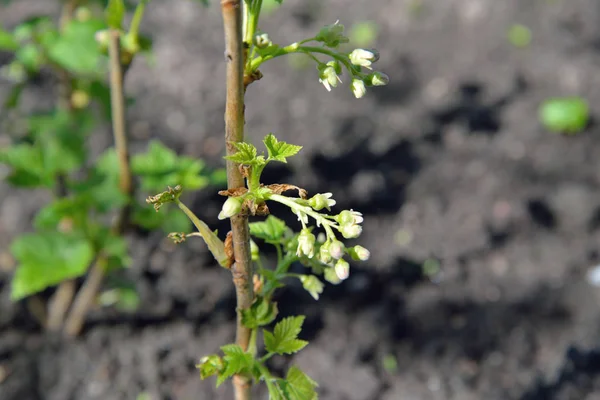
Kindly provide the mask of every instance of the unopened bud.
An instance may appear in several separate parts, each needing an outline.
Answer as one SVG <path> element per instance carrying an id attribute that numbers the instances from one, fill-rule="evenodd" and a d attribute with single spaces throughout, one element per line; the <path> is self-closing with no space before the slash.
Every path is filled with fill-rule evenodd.
<path id="1" fill-rule="evenodd" d="M 332 257 L 330 253 L 329 247 L 330 243 L 326 242 L 320 247 L 318 257 L 319 261 L 323 263 L 323 264 L 327 264 L 331 261 Z"/>
<path id="2" fill-rule="evenodd" d="M 333 284 L 338 284 L 342 281 L 341 280 L 337 275 L 334 268 L 329 267 L 324 270 L 324 279 L 330 283 Z"/>
<path id="3" fill-rule="evenodd" d="M 264 282 L 263 278 L 258 276 L 259 275 L 255 274 L 253 276 L 253 292 L 258 295 L 260 295 L 264 286 Z"/>
<path id="4" fill-rule="evenodd" d="M 381 72 L 377 71 L 374 72 L 368 76 L 366 80 L 369 85 L 374 86 L 384 86 L 388 84 L 389 82 L 389 77 L 385 74 Z"/>
<path id="5" fill-rule="evenodd" d="M 366 261 L 370 258 L 370 254 L 369 250 L 359 245 L 356 245 L 348 250 L 349 253 L 353 260 L 358 261 Z"/>
<path id="6" fill-rule="evenodd" d="M 298 238 L 298 247 L 295 255 L 299 256 L 305 255 L 309 258 L 312 258 L 314 255 L 314 246 L 316 239 L 314 235 L 310 231 L 307 227 L 301 231 L 301 232 Z"/>
<path id="7" fill-rule="evenodd" d="M 362 228 L 360 225 L 354 224 L 345 224 L 347 225 L 342 225 L 340 230 L 342 234 L 342 236 L 346 239 L 353 239 L 359 237 L 362 232 Z"/>
<path id="8" fill-rule="evenodd" d="M 362 98 L 366 93 L 366 88 L 365 84 L 362 80 L 358 79 L 353 79 L 351 83 L 351 89 L 355 97 L 358 99 Z"/>
<path id="9" fill-rule="evenodd" d="M 229 218 L 236 215 L 241 211 L 242 205 L 242 200 L 237 197 L 229 197 L 225 202 L 222 207 L 222 209 L 218 216 L 218 219 L 221 220 Z"/>
<path id="10" fill-rule="evenodd" d="M 82 109 L 88 106 L 90 102 L 90 98 L 87 92 L 80 90 L 75 90 L 71 95 L 71 104 L 73 108 L 78 109 Z"/>
<path id="11" fill-rule="evenodd" d="M 94 37 L 95 37 L 96 42 L 100 45 L 101 49 L 107 49 L 109 44 L 110 36 L 109 30 L 100 30 L 96 32 Z"/>
<path id="12" fill-rule="evenodd" d="M 340 280 L 344 280 L 348 278 L 350 270 L 349 272 L 350 267 L 348 262 L 342 258 L 336 262 L 334 269 L 337 276 Z"/>
<path id="13" fill-rule="evenodd" d="M 379 60 L 379 54 L 376 50 L 372 49 L 368 50 L 362 49 L 356 49 L 349 54 L 349 58 L 352 64 L 370 69 L 371 69 L 371 64 Z"/>
<path id="14" fill-rule="evenodd" d="M 337 240 L 334 240 L 330 242 L 329 247 L 328 249 L 331 256 L 335 259 L 339 259 L 343 256 L 344 252 L 344 244 Z"/>

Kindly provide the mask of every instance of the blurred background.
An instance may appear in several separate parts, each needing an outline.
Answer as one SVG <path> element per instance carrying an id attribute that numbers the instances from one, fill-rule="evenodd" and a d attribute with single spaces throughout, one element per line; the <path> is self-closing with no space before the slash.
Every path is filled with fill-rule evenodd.
<path id="1" fill-rule="evenodd" d="M 360 243 L 371 251 L 371 260 L 352 267 L 350 278 L 338 286 L 328 285 L 317 303 L 298 285 L 292 283 L 277 295 L 282 315 L 307 314 L 304 337 L 312 343 L 292 360 L 320 383 L 320 398 L 327 400 L 492 400 L 600 399 L 600 309 L 595 266 L 600 262 L 600 132 L 594 118 L 600 96 L 600 5 L 596 0 L 376 0 L 287 0 L 262 16 L 261 28 L 277 43 L 291 43 L 316 34 L 322 26 L 341 20 L 356 47 L 375 47 L 382 53 L 376 68 L 390 76 L 389 86 L 368 89 L 365 97 L 356 101 L 346 82 L 328 93 L 321 85 L 314 65 L 294 56 L 272 60 L 261 69 L 265 77 L 247 89 L 247 138 L 256 144 L 269 132 L 304 149 L 286 165 L 267 168 L 265 183 L 290 182 L 312 192 L 333 192 L 340 209 L 352 208 L 365 214 L 364 231 Z M 122 275 L 135 283 L 136 305 L 129 312 L 99 306 L 90 313 L 80 339 L 64 342 L 44 334 L 24 301 L 10 301 L 10 279 L 16 264 L 8 249 L 12 239 L 32 229 L 33 216 L 50 199 L 47 191 L 19 189 L 2 182 L 0 192 L 0 400 L 104 400 L 231 399 L 228 384 L 216 390 L 213 379 L 201 382 L 195 363 L 234 336 L 234 295 L 230 274 L 216 266 L 199 240 L 174 247 L 161 231 L 129 233 L 132 264 Z M 133 152 L 144 150 L 149 139 L 158 139 L 179 154 L 203 159 L 211 169 L 222 167 L 224 95 L 223 28 L 217 0 L 206 7 L 192 0 L 151 1 L 147 8 L 141 31 L 153 39 L 152 59 L 136 58 L 126 78 L 126 92 L 134 100 L 127 111 Z M 553 133 L 543 109 L 548 99 L 577 97 L 591 105 L 585 123 L 573 134 Z M 0 6 L 0 22 L 7 31 L 34 15 L 60 16 L 59 1 L 16 0 Z M 26 86 L 17 109 L 18 116 L 50 107 L 57 80 L 43 72 Z M 226 233 L 227 225 L 215 223 L 222 201 L 213 186 L 186 197 L 193 210 L 214 228 Z M 97 125 L 88 142 L 93 155 L 112 145 L 109 123 Z M 7 121 L 18 117 L 3 113 L 1 147 L 12 143 Z M 276 359 L 271 367 L 284 372 L 291 359 Z M 12 84 L 3 77 L 0 89 L 5 100 Z M 2 52 L 0 62 L 8 64 L 13 56 Z M 0 165 L 0 176 L 7 177 L 9 169 Z"/>

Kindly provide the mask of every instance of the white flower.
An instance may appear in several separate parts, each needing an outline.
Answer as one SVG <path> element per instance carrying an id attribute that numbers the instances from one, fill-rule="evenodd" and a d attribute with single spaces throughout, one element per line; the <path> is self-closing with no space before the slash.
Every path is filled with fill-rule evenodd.
<path id="1" fill-rule="evenodd" d="M 348 278 L 350 270 L 349 272 L 350 267 L 348 262 L 343 259 L 339 259 L 336 263 L 334 268 L 337 276 L 340 280 L 344 280 Z"/>
<path id="2" fill-rule="evenodd" d="M 355 49 L 349 54 L 349 58 L 352 64 L 370 69 L 371 69 L 371 64 L 375 62 L 379 59 L 379 53 L 375 50 Z"/>
<path id="3" fill-rule="evenodd" d="M 218 219 L 221 220 L 229 218 L 236 215 L 241 211 L 242 205 L 242 200 L 237 197 L 229 197 L 225 202 L 222 207 L 222 209 L 218 216 Z"/>
<path id="4" fill-rule="evenodd" d="M 366 87 L 363 81 L 359 79 L 353 79 L 351 83 L 351 89 L 354 95 L 357 99 L 362 98 L 366 93 Z"/>
<path id="5" fill-rule="evenodd" d="M 362 228 L 360 225 L 354 224 L 347 224 L 341 226 L 340 231 L 345 239 L 353 239 L 359 237 L 362 232 Z"/>
<path id="6" fill-rule="evenodd" d="M 325 193 L 321 194 L 317 194 L 308 200 L 309 204 L 314 210 L 319 211 L 324 208 L 328 210 L 337 203 L 335 200 L 331 199 L 333 193 Z"/>

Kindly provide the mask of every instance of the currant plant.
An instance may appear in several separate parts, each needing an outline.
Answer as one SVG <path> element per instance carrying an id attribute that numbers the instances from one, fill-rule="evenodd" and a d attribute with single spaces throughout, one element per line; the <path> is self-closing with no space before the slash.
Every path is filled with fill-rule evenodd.
<path id="1" fill-rule="evenodd" d="M 24 195 L 27 189 L 46 189 L 52 196 L 51 201 L 42 207 L 34 218 L 34 231 L 16 237 L 9 249 L 18 263 L 12 279 L 12 300 L 25 299 L 42 326 L 51 331 L 60 331 L 71 337 L 80 333 L 87 311 L 97 302 L 126 310 L 134 309 L 137 302 L 132 283 L 111 282 L 107 291 L 100 294 L 103 277 L 111 271 L 129 266 L 130 260 L 125 235 L 128 226 L 135 225 L 143 229 L 185 230 L 191 227 L 189 220 L 178 213 L 157 215 L 136 200 L 135 183 L 141 196 L 178 183 L 197 190 L 207 186 L 212 180 L 201 160 L 178 155 L 157 141 L 149 142 L 148 151 L 129 157 L 125 118 L 126 106 L 123 90 L 124 75 L 137 54 L 149 55 L 152 41 L 138 33 L 147 0 L 139 2 L 133 11 L 133 18 L 127 30 L 122 23 L 127 10 L 123 2 L 110 0 L 103 11 L 104 1 L 64 1 L 60 20 L 56 22 L 47 16 L 28 19 L 11 30 L 0 29 L 0 49 L 13 55 L 12 60 L 2 70 L 2 77 L 13 85 L 3 108 L 3 127 L 12 137 L 14 143 L 0 150 L 0 162 L 8 167 L 7 183 Z M 53 75 L 60 84 L 54 103 L 49 109 L 31 114 L 22 113 L 20 99 L 34 79 L 44 73 Z M 94 160 L 90 156 L 86 140 L 94 128 L 112 120 L 114 146 L 107 149 Z M 37 294 L 47 289 L 53 294 L 47 302 Z M 83 284 L 78 291 L 76 280 L 84 276 Z"/>
<path id="2" fill-rule="evenodd" d="M 267 361 L 273 356 L 294 354 L 309 344 L 300 338 L 305 317 L 301 315 L 284 318 L 277 322 L 272 329 L 266 328 L 277 319 L 278 307 L 272 295 L 290 279 L 298 279 L 306 291 L 317 301 L 324 288 L 323 280 L 336 285 L 350 276 L 350 261 L 367 261 L 370 255 L 366 248 L 344 242 L 360 237 L 362 230 L 363 215 L 356 210 L 343 210 L 335 214 L 331 212 L 336 203 L 331 192 L 311 195 L 304 189 L 287 183 L 266 184 L 261 181 L 262 172 L 270 162 L 285 162 L 300 151 L 301 147 L 278 140 L 273 134 L 268 134 L 263 141 L 267 153 L 261 152 L 252 144 L 244 141 L 244 96 L 247 86 L 263 77 L 259 67 L 268 60 L 290 54 L 304 54 L 315 63 L 319 80 L 329 92 L 341 83 L 344 69 L 349 77 L 348 86 L 356 98 L 364 97 L 367 87 L 386 85 L 389 80 L 385 74 L 372 69 L 380 54 L 374 49 L 342 50 L 340 46 L 349 42 L 342 24 L 336 22 L 323 28 L 313 37 L 285 46 L 275 44 L 267 33 L 258 29 L 263 0 L 221 0 L 224 25 L 227 68 L 227 93 L 225 123 L 226 156 L 228 188 L 218 193 L 226 198 L 217 219 L 230 219 L 232 229 L 223 240 L 180 201 L 184 185 L 178 185 L 146 199 L 158 212 L 164 204 L 175 203 L 191 220 L 199 231 L 191 233 L 174 232 L 169 235 L 177 244 L 192 236 L 199 236 L 204 239 L 213 256 L 222 267 L 231 270 L 237 297 L 237 319 L 236 342 L 222 346 L 221 353 L 204 356 L 198 364 L 201 379 L 216 375 L 217 387 L 232 377 L 236 400 L 250 400 L 252 385 L 261 381 L 266 384 L 271 400 L 312 400 L 318 398 L 316 382 L 296 366 L 291 366 L 284 377 L 275 376 L 269 369 Z M 273 202 L 286 206 L 299 220 L 299 232 L 286 225 L 284 221 L 270 214 L 269 207 Z M 257 242 L 275 247 L 277 263 L 271 266 L 264 265 Z M 306 267 L 303 274 L 289 272 L 296 262 Z M 249 216 L 266 217 L 263 221 L 248 223 Z M 259 333 L 263 344 L 259 347 Z"/>

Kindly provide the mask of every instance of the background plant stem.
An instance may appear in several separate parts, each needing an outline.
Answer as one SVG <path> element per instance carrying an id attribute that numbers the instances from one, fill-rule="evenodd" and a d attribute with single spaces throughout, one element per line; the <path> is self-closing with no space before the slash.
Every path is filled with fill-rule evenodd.
<path id="1" fill-rule="evenodd" d="M 242 32 L 242 5 L 240 0 L 221 0 L 224 25 L 226 66 L 226 92 L 225 131 L 226 149 L 227 155 L 235 154 L 236 150 L 233 144 L 244 140 L 244 87 L 243 78 L 244 60 Z M 247 350 L 250 342 L 251 330 L 243 325 L 241 319 L 241 310 L 250 308 L 253 301 L 252 270 L 249 236 L 248 221 L 247 216 L 239 214 L 231 218 L 235 262 L 231 269 L 237 297 L 237 319 L 236 342 L 242 349 Z M 251 396 L 250 392 L 251 384 L 251 378 L 237 374 L 233 379 L 236 400 L 249 400 Z M 229 189 L 244 187 L 244 179 L 235 163 L 227 160 L 227 180 Z"/>
<path id="2" fill-rule="evenodd" d="M 112 119 L 114 142 L 119 164 L 120 178 L 120 190 L 130 199 L 133 195 L 133 184 L 130 166 L 126 127 L 123 67 L 121 61 L 120 32 L 111 29 L 109 41 L 110 77 Z M 70 337 L 77 336 L 81 330 L 87 313 L 92 305 L 99 290 L 104 276 L 107 259 L 105 254 L 100 254 L 97 261 L 93 264 L 82 287 L 76 297 L 71 311 L 65 323 L 65 334 Z M 130 212 L 130 202 L 120 210 L 112 229 L 116 235 L 120 235 L 124 232 Z"/>
<path id="3" fill-rule="evenodd" d="M 47 309 L 47 318 L 44 324 L 46 329 L 50 331 L 57 331 L 61 329 L 64 321 L 65 316 L 71 304 L 76 288 L 75 281 L 71 279 L 61 282 L 56 291 L 48 302 Z M 60 68 L 56 72 L 60 81 L 58 92 L 58 108 L 70 112 L 73 110 L 71 99 L 73 89 L 72 87 L 71 76 L 67 70 Z M 72 19 L 74 12 L 79 4 L 79 0 L 66 0 L 63 5 L 59 22 L 59 28 L 62 32 Z M 57 180 L 56 189 L 56 197 L 61 198 L 67 196 L 66 177 L 63 175 L 59 175 Z"/>

